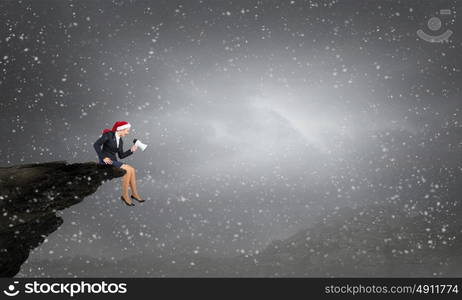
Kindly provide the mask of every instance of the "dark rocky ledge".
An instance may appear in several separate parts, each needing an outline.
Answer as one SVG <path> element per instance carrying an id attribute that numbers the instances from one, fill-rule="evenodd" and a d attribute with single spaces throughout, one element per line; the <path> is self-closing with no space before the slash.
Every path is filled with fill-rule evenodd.
<path id="1" fill-rule="evenodd" d="M 47 235 L 55 231 L 64 221 L 56 215 L 56 211 L 72 206 L 82 201 L 85 197 L 94 193 L 103 182 L 117 177 L 121 177 L 125 174 L 125 170 L 107 165 L 99 165 L 94 162 L 67 164 L 66 161 L 19 165 L 0 168 L 0 277 L 12 277 L 18 273 L 22 264 L 28 258 L 30 250 L 41 244 Z"/>

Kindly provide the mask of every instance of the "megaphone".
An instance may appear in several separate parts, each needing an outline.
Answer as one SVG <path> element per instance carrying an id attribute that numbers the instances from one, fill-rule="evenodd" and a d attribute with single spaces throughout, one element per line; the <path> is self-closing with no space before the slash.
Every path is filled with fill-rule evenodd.
<path id="1" fill-rule="evenodd" d="M 139 140 L 138 139 L 134 139 L 133 142 L 133 143 L 143 151 L 145 150 L 148 145 L 147 145 L 143 143 Z"/>

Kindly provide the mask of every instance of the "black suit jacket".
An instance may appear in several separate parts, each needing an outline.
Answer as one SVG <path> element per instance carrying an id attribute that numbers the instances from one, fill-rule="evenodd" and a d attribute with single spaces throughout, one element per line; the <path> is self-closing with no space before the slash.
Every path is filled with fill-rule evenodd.
<path id="1" fill-rule="evenodd" d="M 94 144 L 95 151 L 97 152 L 99 158 L 102 160 L 106 157 L 108 157 L 112 160 L 117 161 L 116 154 L 117 152 L 120 159 L 122 159 L 134 153 L 130 149 L 124 152 L 123 149 L 123 141 L 121 136 L 119 142 L 119 147 L 117 147 L 117 143 L 115 135 L 115 132 L 109 131 L 111 132 L 104 133 Z"/>

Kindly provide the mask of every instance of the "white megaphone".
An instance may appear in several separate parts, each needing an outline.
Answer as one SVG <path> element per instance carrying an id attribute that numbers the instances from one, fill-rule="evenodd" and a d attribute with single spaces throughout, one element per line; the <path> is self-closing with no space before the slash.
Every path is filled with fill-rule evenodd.
<path id="1" fill-rule="evenodd" d="M 147 145 L 143 143 L 139 140 L 138 139 L 134 139 L 133 142 L 133 143 L 143 151 L 145 150 L 148 145 Z"/>

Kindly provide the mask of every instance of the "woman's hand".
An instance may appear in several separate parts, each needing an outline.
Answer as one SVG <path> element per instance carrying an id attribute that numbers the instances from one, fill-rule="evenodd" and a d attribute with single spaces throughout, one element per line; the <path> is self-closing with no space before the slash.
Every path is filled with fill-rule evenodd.
<path id="1" fill-rule="evenodd" d="M 112 164 L 112 160 L 109 158 L 107 157 L 102 160 L 107 164 Z"/>
<path id="2" fill-rule="evenodd" d="M 134 145 L 130 148 L 132 152 L 135 152 L 137 149 L 137 147 L 138 146 Z"/>

